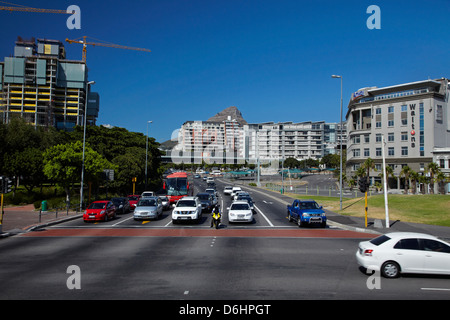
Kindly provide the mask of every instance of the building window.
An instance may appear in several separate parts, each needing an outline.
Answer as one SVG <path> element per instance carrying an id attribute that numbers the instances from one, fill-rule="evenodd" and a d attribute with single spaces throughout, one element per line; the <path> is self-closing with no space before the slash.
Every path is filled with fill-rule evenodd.
<path id="1" fill-rule="evenodd" d="M 353 143 L 356 144 L 360 144 L 360 136 L 358 135 L 356 136 L 354 136 L 353 139 Z"/>
<path id="2" fill-rule="evenodd" d="M 440 159 L 439 161 L 440 165 L 440 168 L 444 169 L 445 167 L 445 160 L 444 159 Z"/>
<path id="3" fill-rule="evenodd" d="M 389 147 L 388 150 L 388 156 L 395 156 L 394 147 Z"/>
<path id="4" fill-rule="evenodd" d="M 376 108 L 376 114 L 379 115 L 381 114 L 381 108 Z"/>
<path id="5" fill-rule="evenodd" d="M 407 110 L 407 105 L 402 105 L 401 107 L 401 111 L 404 112 L 408 111 Z"/>
<path id="6" fill-rule="evenodd" d="M 404 156 L 408 156 L 408 147 L 404 147 L 406 146 L 402 147 L 401 148 L 401 155 Z"/>
<path id="7" fill-rule="evenodd" d="M 388 120 L 388 127 L 393 127 L 394 125 L 394 120 Z"/>
<path id="8" fill-rule="evenodd" d="M 380 164 L 375 164 L 375 170 L 377 171 L 381 171 L 381 169 L 382 165 Z"/>
<path id="9" fill-rule="evenodd" d="M 379 143 L 381 143 L 382 137 L 382 135 L 380 134 L 376 134 L 376 141 L 374 142 Z"/>
<path id="10" fill-rule="evenodd" d="M 353 157 L 360 157 L 360 149 L 353 149 Z"/>
<path id="11" fill-rule="evenodd" d="M 442 105 L 437 105 L 436 108 L 436 123 L 442 124 L 443 122 L 443 110 Z"/>
<path id="12" fill-rule="evenodd" d="M 403 142 L 407 142 L 408 140 L 408 133 L 406 132 L 402 132 L 401 135 L 401 141 Z"/>
<path id="13" fill-rule="evenodd" d="M 368 135 L 364 135 L 364 141 L 365 143 L 369 143 L 370 141 L 370 136 Z"/>
<path id="14" fill-rule="evenodd" d="M 407 124 L 407 118 L 402 118 L 401 120 L 401 124 L 402 126 L 406 126 Z"/>
<path id="15" fill-rule="evenodd" d="M 381 157 L 382 156 L 382 152 L 381 148 L 376 148 L 376 155 L 377 157 Z"/>
<path id="16" fill-rule="evenodd" d="M 394 142 L 394 133 L 388 133 L 388 142 Z"/>
<path id="17" fill-rule="evenodd" d="M 377 121 L 376 124 L 376 128 L 381 128 L 381 121 Z"/>
<path id="18" fill-rule="evenodd" d="M 370 149 L 368 148 L 364 148 L 364 157 L 370 157 Z"/>
<path id="19" fill-rule="evenodd" d="M 394 111 L 394 107 L 393 106 L 389 106 L 388 109 L 388 113 L 393 113 Z"/>

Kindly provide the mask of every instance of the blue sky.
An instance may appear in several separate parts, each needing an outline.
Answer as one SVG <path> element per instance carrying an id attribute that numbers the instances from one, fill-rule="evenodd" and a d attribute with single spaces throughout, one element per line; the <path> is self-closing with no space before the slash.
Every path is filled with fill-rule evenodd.
<path id="1" fill-rule="evenodd" d="M 69 30 L 66 26 L 67 16 L 57 14 L 6 12 L 0 10 L 0 57 L 12 55 L 17 36 L 64 40 L 86 36 L 117 44 L 151 49 L 152 53 L 89 46 L 87 50 L 87 62 L 90 80 L 97 81 L 92 90 L 100 93 L 100 110 L 98 124 L 109 124 L 137 132 L 146 132 L 147 120 L 152 120 L 149 135 L 162 142 L 170 138 L 173 131 L 189 120 L 206 120 L 229 106 L 237 106 L 249 123 L 266 122 L 339 121 L 340 81 L 330 78 L 332 74 L 343 75 L 344 114 L 352 92 L 367 86 L 381 87 L 433 78 L 450 77 L 449 59 L 450 45 L 450 0 L 410 1 L 395 0 L 387 1 L 372 0 L 344 1 L 256 0 L 178 0 L 116 1 L 55 0 L 51 1 L 9 0 L 13 3 L 41 8 L 64 9 L 73 4 L 81 7 L 81 30 Z M 381 8 L 381 29 L 368 30 L 366 20 L 371 16 L 365 12 L 371 4 Z M 67 59 L 81 60 L 81 45 L 66 43 Z"/>

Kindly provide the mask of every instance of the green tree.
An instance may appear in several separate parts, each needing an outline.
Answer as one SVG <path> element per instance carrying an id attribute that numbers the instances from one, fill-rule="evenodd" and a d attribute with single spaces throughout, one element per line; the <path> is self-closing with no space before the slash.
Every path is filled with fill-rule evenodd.
<path id="1" fill-rule="evenodd" d="M 75 184 L 81 181 L 82 158 L 83 146 L 81 141 L 69 143 L 57 145 L 50 148 L 45 151 L 43 156 L 44 160 L 44 166 L 43 170 L 45 175 L 62 187 L 63 187 L 66 193 L 66 199 L 70 204 L 70 196 Z M 116 167 L 95 151 L 88 146 L 85 147 L 85 173 L 86 181 L 99 177 L 102 173 L 104 169 L 116 169 Z"/>
<path id="2" fill-rule="evenodd" d="M 400 177 L 404 176 L 405 178 L 405 192 L 407 195 L 408 191 L 409 183 L 409 178 L 411 174 L 412 170 L 409 166 L 405 165 L 407 166 L 403 166 L 400 173 Z"/>
<path id="3" fill-rule="evenodd" d="M 434 194 L 434 190 L 435 176 L 440 172 L 441 172 L 439 167 L 436 163 L 432 162 L 428 164 L 427 169 L 427 170 L 430 175 L 430 193 L 433 194 Z"/>

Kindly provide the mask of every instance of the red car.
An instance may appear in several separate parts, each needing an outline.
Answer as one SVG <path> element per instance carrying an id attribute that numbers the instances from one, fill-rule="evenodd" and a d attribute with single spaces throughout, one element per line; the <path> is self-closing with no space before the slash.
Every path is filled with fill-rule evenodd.
<path id="1" fill-rule="evenodd" d="M 140 198 L 140 195 L 129 195 L 127 196 L 130 204 L 130 209 L 133 210 L 135 209 L 138 202 Z"/>
<path id="2" fill-rule="evenodd" d="M 92 221 L 108 221 L 109 217 L 114 218 L 116 217 L 116 208 L 112 201 L 104 200 L 102 201 L 95 201 L 90 204 L 83 215 L 83 219 L 85 222 Z"/>

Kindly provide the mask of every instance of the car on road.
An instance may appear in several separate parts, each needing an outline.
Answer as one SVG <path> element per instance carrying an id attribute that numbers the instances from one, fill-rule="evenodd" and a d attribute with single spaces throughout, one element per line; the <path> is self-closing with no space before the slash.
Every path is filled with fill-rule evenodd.
<path id="1" fill-rule="evenodd" d="M 141 197 L 151 197 L 155 196 L 155 192 L 151 191 L 144 191 L 141 195 Z"/>
<path id="2" fill-rule="evenodd" d="M 198 224 L 201 220 L 202 214 L 202 206 L 200 201 L 197 197 L 187 196 L 177 201 L 176 205 L 172 212 L 172 221 L 174 224 L 178 222 L 185 221 L 196 221 Z"/>
<path id="3" fill-rule="evenodd" d="M 223 192 L 225 195 L 231 195 L 232 189 L 234 187 L 230 186 L 225 186 Z"/>
<path id="4" fill-rule="evenodd" d="M 131 210 L 134 210 L 140 198 L 140 195 L 128 195 L 127 197 L 129 201 Z"/>
<path id="5" fill-rule="evenodd" d="M 230 223 L 235 222 L 252 222 L 253 220 L 253 213 L 247 201 L 234 201 L 228 209 L 228 219 Z"/>
<path id="6" fill-rule="evenodd" d="M 95 221 L 107 221 L 111 218 L 116 218 L 116 208 L 112 201 L 106 200 L 101 200 L 99 201 L 95 201 L 90 204 L 83 215 L 84 222 Z"/>
<path id="7" fill-rule="evenodd" d="M 250 195 L 248 193 L 243 192 L 239 193 L 236 199 L 236 201 L 242 201 L 240 200 L 247 201 L 250 206 L 250 207 L 253 212 L 254 208 L 254 202 Z"/>
<path id="8" fill-rule="evenodd" d="M 214 207 L 213 199 L 213 195 L 209 193 L 205 192 L 201 193 L 199 193 L 195 196 L 200 200 L 202 207 L 202 212 L 212 212 L 212 211 Z"/>
<path id="9" fill-rule="evenodd" d="M 218 191 L 217 193 L 216 189 L 212 188 L 208 188 L 204 190 L 206 191 L 204 192 L 209 193 L 216 196 L 217 198 L 218 196 Z"/>
<path id="10" fill-rule="evenodd" d="M 130 212 L 130 210 L 131 210 L 129 201 L 127 197 L 113 197 L 115 198 L 111 198 L 111 200 L 114 204 L 116 207 L 116 209 L 117 213 L 121 213 L 124 214 Z"/>
<path id="11" fill-rule="evenodd" d="M 166 196 L 159 196 L 160 200 L 161 199 L 163 207 L 163 210 L 169 210 L 171 205 L 170 206 L 170 201 L 168 197 Z"/>
<path id="12" fill-rule="evenodd" d="M 134 211 L 133 216 L 134 220 L 153 219 L 157 219 L 162 215 L 163 209 L 162 200 L 158 197 L 142 197 L 139 201 Z"/>
<path id="13" fill-rule="evenodd" d="M 289 220 L 289 222 L 295 221 L 298 225 L 300 227 L 307 225 L 316 225 L 318 224 L 322 227 L 326 227 L 327 219 L 326 214 L 322 207 L 316 201 L 312 200 L 299 200 L 297 199 L 293 201 L 292 205 L 287 205 L 287 217 Z"/>
<path id="14" fill-rule="evenodd" d="M 231 198 L 235 198 L 234 197 L 236 193 L 237 192 L 238 192 L 242 191 L 241 187 L 234 187 L 233 186 L 232 191 L 230 194 Z"/>
<path id="15" fill-rule="evenodd" d="M 422 233 L 402 232 L 395 232 L 385 234 L 368 241 L 360 242 L 356 254 L 357 261 L 360 266 L 371 271 L 379 271 L 381 275 L 387 278 L 395 278 L 404 273 L 431 274 L 450 275 L 450 245 L 434 236 Z"/>

